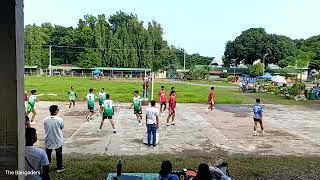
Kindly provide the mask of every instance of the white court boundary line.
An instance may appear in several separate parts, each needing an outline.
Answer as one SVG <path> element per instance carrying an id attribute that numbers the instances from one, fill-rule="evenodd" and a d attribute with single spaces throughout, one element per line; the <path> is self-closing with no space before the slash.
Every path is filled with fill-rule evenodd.
<path id="1" fill-rule="evenodd" d="M 82 129 L 83 126 L 89 122 L 90 121 L 87 121 L 83 123 L 71 136 L 66 140 L 65 144 L 67 144 L 70 139 L 81 129 Z"/>
<path id="2" fill-rule="evenodd" d="M 241 147 L 239 147 L 239 146 L 235 144 L 224 135 L 214 126 L 208 122 L 208 117 L 209 111 L 207 115 L 206 113 L 206 118 L 204 118 L 192 109 L 190 107 L 189 110 L 196 114 L 198 116 L 205 120 L 209 125 L 208 127 L 211 127 L 213 129 L 227 141 L 230 145 L 229 147 L 233 150 L 234 148 L 232 147 L 239 148 L 238 150 L 241 152 L 246 152 L 248 151 Z M 210 141 L 213 145 L 218 146 L 212 139 L 208 137 L 206 133 L 205 133 L 203 129 L 200 129 L 200 131 L 203 135 L 205 137 Z M 197 126 L 197 124 L 192 121 L 190 122 L 195 126 Z"/>
<path id="3" fill-rule="evenodd" d="M 85 122 L 71 135 L 64 143 L 67 144 L 70 139 L 75 135 L 76 135 L 78 131 L 82 129 L 82 127 L 88 123 L 89 122 L 91 121 L 87 121 Z M 119 110 L 114 120 L 116 120 L 118 117 L 120 113 L 120 109 L 121 109 L 119 106 Z M 112 138 L 111 138 L 110 142 L 111 142 Z M 96 115 L 99 113 L 94 114 Z"/>
<path id="4" fill-rule="evenodd" d="M 113 139 L 113 136 L 110 136 L 110 138 L 109 142 L 105 148 L 104 152 L 100 153 L 103 155 L 104 154 L 106 154 L 106 153 L 109 149 L 109 145 L 110 145 Z M 119 106 L 118 112 L 114 119 L 113 120 L 115 125 L 118 119 L 118 117 L 120 113 L 121 107 Z"/>

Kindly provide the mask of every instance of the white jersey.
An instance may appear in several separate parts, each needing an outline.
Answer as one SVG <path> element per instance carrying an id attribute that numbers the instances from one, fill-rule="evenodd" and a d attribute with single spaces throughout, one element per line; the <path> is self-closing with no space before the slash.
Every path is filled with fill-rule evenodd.
<path id="1" fill-rule="evenodd" d="M 157 108 L 155 107 L 148 107 L 146 110 L 147 120 L 147 124 L 156 124 L 156 117 L 159 116 L 159 112 Z"/>

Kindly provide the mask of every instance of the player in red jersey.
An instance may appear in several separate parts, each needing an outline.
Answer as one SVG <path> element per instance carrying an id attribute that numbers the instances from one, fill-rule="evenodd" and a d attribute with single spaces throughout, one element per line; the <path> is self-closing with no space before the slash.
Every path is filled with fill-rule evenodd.
<path id="1" fill-rule="evenodd" d="M 167 120 L 167 126 L 169 126 L 170 125 L 169 122 L 171 117 L 172 117 L 172 121 L 171 125 L 174 125 L 175 125 L 174 119 L 175 117 L 176 99 L 176 94 L 174 90 L 173 89 L 170 93 L 169 104 L 169 109 L 168 107 L 169 113 Z"/>
<path id="2" fill-rule="evenodd" d="M 206 110 L 206 113 L 208 113 L 208 109 L 210 109 L 212 113 L 214 106 L 213 108 L 214 104 L 214 99 L 215 95 L 214 91 L 214 87 L 211 87 L 210 90 L 208 97 L 208 102 L 209 106 Z"/>
<path id="3" fill-rule="evenodd" d="M 166 103 L 167 99 L 166 94 L 165 86 L 161 86 L 161 89 L 158 94 L 159 98 L 160 108 L 160 116 L 164 116 L 164 112 L 166 109 L 166 105 L 167 107 Z"/>

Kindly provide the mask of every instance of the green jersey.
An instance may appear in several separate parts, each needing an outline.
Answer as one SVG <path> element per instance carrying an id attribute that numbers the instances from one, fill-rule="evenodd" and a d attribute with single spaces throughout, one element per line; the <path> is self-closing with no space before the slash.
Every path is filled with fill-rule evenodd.
<path id="1" fill-rule="evenodd" d="M 99 103 L 102 104 L 106 99 L 106 93 L 104 92 L 99 92 L 98 95 L 99 99 Z"/>
<path id="2" fill-rule="evenodd" d="M 95 94 L 93 94 L 89 93 L 89 95 L 88 93 L 86 99 L 87 97 L 87 101 L 88 107 L 94 107 L 95 100 L 96 98 Z"/>
<path id="3" fill-rule="evenodd" d="M 73 100 L 73 102 L 76 98 L 76 94 L 75 91 L 71 90 L 68 92 L 69 100 Z"/>
<path id="4" fill-rule="evenodd" d="M 134 97 L 133 100 L 134 110 L 141 110 L 141 101 L 144 99 L 142 97 L 138 96 L 136 97 Z"/>
<path id="5" fill-rule="evenodd" d="M 111 100 L 105 100 L 102 105 L 102 106 L 104 109 L 103 115 L 106 116 L 113 116 L 113 112 L 114 102 Z"/>
<path id="6" fill-rule="evenodd" d="M 29 95 L 28 101 L 28 105 L 33 108 L 35 105 L 35 104 L 37 97 L 36 95 L 31 95 L 30 97 Z"/>

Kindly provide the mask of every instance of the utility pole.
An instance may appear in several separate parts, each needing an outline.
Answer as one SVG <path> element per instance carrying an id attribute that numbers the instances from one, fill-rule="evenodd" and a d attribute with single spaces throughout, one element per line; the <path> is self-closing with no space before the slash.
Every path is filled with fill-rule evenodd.
<path id="1" fill-rule="evenodd" d="M 52 70 L 51 57 L 51 46 L 52 48 L 51 44 L 49 47 L 49 76 L 52 76 Z"/>
<path id="2" fill-rule="evenodd" d="M 154 84 L 155 76 L 154 72 L 151 73 L 152 79 L 152 83 L 151 96 L 151 100 L 154 100 Z"/>
<path id="3" fill-rule="evenodd" d="M 236 65 L 236 61 L 238 58 L 234 59 L 232 59 L 234 62 L 234 68 L 233 66 L 234 72 L 234 78 L 235 76 L 235 71 Z"/>
<path id="4" fill-rule="evenodd" d="M 263 57 L 263 75 L 265 72 L 265 58 L 268 54 L 267 52 Z"/>
<path id="5" fill-rule="evenodd" d="M 185 72 L 185 68 L 186 58 L 186 54 L 185 50 L 183 51 L 184 55 L 184 70 Z"/>

